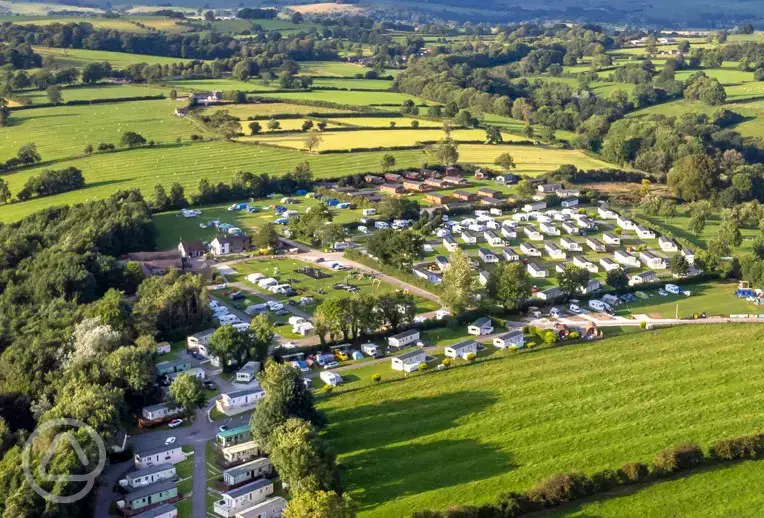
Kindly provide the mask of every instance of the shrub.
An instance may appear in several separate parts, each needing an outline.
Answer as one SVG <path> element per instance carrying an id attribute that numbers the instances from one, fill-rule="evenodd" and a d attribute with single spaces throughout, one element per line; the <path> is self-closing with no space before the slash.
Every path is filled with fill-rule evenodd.
<path id="1" fill-rule="evenodd" d="M 571 331 L 568 336 L 570 338 L 568 339 L 574 340 L 580 338 L 580 332 L 576 331 Z"/>
<path id="2" fill-rule="evenodd" d="M 623 230 L 621 227 L 617 227 L 614 229 L 614 233 L 619 235 L 622 234 Z"/>
<path id="3" fill-rule="evenodd" d="M 525 344 L 527 348 L 532 349 L 536 347 L 537 346 L 536 342 L 531 341 L 526 344 Z"/>
<path id="4" fill-rule="evenodd" d="M 587 476 L 581 473 L 561 473 L 549 477 L 540 484 L 526 493 L 529 501 L 548 507 L 557 506 L 591 494 L 593 489 L 593 483 Z"/>
<path id="5" fill-rule="evenodd" d="M 657 455 L 654 464 L 657 471 L 661 474 L 667 474 L 690 469 L 701 464 L 704 460 L 704 456 L 701 449 L 697 444 L 689 443 L 674 447 L 663 449 Z"/>
<path id="6" fill-rule="evenodd" d="M 640 463 L 629 463 L 620 468 L 619 472 L 621 472 L 628 482 L 633 483 L 639 482 L 645 480 L 649 475 L 649 471 L 648 467 L 644 464 Z"/>
<path id="7" fill-rule="evenodd" d="M 380 382 L 381 380 L 382 379 L 380 374 L 376 373 L 372 375 L 371 379 L 375 382 Z"/>
<path id="8" fill-rule="evenodd" d="M 427 365 L 424 363 L 420 363 L 417 368 L 419 372 L 420 371 L 421 372 L 427 369 Z"/>
<path id="9" fill-rule="evenodd" d="M 645 321 L 641 321 L 640 323 L 640 327 L 641 329 L 645 329 L 647 325 L 647 322 Z"/>
<path id="10" fill-rule="evenodd" d="M 713 444 L 710 454 L 712 458 L 716 458 L 722 460 L 730 460 L 753 459 L 757 458 L 762 452 L 762 436 L 758 435 L 752 435 L 720 440 Z"/>
<path id="11" fill-rule="evenodd" d="M 324 385 L 324 386 L 322 389 L 324 393 L 330 393 L 333 391 L 334 387 L 331 385 Z"/>
<path id="12" fill-rule="evenodd" d="M 508 350 L 514 353 L 515 353 L 519 350 L 518 346 L 513 344 L 514 345 L 509 346 Z"/>
<path id="13" fill-rule="evenodd" d="M 476 353 L 470 353 L 466 356 L 466 360 L 469 362 L 473 362 L 474 361 L 476 357 Z"/>
<path id="14" fill-rule="evenodd" d="M 451 364 L 451 360 L 450 358 L 447 358 L 443 359 L 442 363 L 445 367 L 449 367 Z"/>
<path id="15" fill-rule="evenodd" d="M 609 469 L 605 469 L 591 475 L 592 493 L 605 492 L 625 483 L 627 479 L 620 471 Z"/>

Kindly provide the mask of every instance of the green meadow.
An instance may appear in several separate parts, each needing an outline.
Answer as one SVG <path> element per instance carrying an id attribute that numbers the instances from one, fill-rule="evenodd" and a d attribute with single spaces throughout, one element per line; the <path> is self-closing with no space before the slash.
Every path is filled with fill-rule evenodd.
<path id="1" fill-rule="evenodd" d="M 351 496 L 359 503 L 361 517 L 401 517 L 423 509 L 444 509 L 453 504 L 479 504 L 494 501 L 502 492 L 527 489 L 553 473 L 576 470 L 588 473 L 637 461 L 650 461 L 661 448 L 693 440 L 704 446 L 720 438 L 762 431 L 764 416 L 752 410 L 764 401 L 764 351 L 757 343 L 764 338 L 764 329 L 754 325 L 699 325 L 628 334 L 594 343 L 561 347 L 531 353 L 497 355 L 483 362 L 344 392 L 319 401 L 330 422 L 324 433 L 339 454 Z M 741 490 L 758 494 L 755 484 Z"/>
<path id="2" fill-rule="evenodd" d="M 192 61 L 187 59 L 179 58 L 105 51 L 81 49 L 69 49 L 35 46 L 34 51 L 42 56 L 53 56 L 54 63 L 62 67 L 72 66 L 77 68 L 81 68 L 90 63 L 107 61 L 111 64 L 113 68 L 122 69 L 132 64 L 141 63 L 168 65 L 175 63 Z"/>
<path id="3" fill-rule="evenodd" d="M 134 97 L 155 96 L 162 94 L 168 97 L 170 89 L 163 86 L 142 84 L 119 85 L 115 84 L 100 84 L 96 85 L 81 85 L 62 87 L 60 91 L 64 103 L 71 101 L 86 101 Z M 15 93 L 20 97 L 27 99 L 34 105 L 49 103 L 47 93 L 43 90 L 24 90 Z"/>

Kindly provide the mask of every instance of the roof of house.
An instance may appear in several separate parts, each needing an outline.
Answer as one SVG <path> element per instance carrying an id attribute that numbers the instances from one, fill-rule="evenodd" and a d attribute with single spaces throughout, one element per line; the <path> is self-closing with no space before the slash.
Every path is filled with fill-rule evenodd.
<path id="1" fill-rule="evenodd" d="M 133 516 L 133 518 L 155 518 L 167 513 L 173 510 L 177 510 L 174 504 L 163 504 L 162 506 L 156 507 L 145 512 Z"/>
<path id="2" fill-rule="evenodd" d="M 523 336 L 522 330 L 518 329 L 514 329 L 495 338 L 497 338 L 503 340 L 507 340 L 517 336 Z"/>
<path id="3" fill-rule="evenodd" d="M 480 248 L 479 250 L 479 254 L 484 255 L 495 255 L 492 251 L 486 248 Z"/>
<path id="4" fill-rule="evenodd" d="M 392 336 L 391 338 L 398 339 L 400 339 L 408 337 L 416 334 L 417 335 L 419 334 L 419 330 L 415 329 L 410 329 Z"/>
<path id="5" fill-rule="evenodd" d="M 137 457 L 143 458 L 157 454 L 175 450 L 181 449 L 181 446 L 177 445 L 167 445 L 156 448 L 150 449 L 136 453 Z"/>
<path id="6" fill-rule="evenodd" d="M 181 245 L 186 252 L 194 252 L 196 251 L 205 253 L 206 249 L 202 241 L 181 241 L 180 245 Z"/>
<path id="7" fill-rule="evenodd" d="M 529 262 L 527 266 L 529 268 L 538 271 L 543 271 L 546 270 L 542 267 L 533 262 Z"/>
<path id="8" fill-rule="evenodd" d="M 467 340 L 448 346 L 448 347 L 454 350 L 459 350 L 469 348 L 477 345 L 477 342 L 474 340 Z"/>
<path id="9" fill-rule="evenodd" d="M 469 197 L 476 196 L 474 195 L 476 194 L 465 191 L 457 190 L 458 191 L 454 191 L 454 195 L 468 196 Z"/>
<path id="10" fill-rule="evenodd" d="M 281 497 L 276 497 L 274 498 L 270 498 L 252 507 L 250 507 L 243 511 L 239 512 L 235 515 L 239 518 L 260 518 L 262 515 L 262 509 L 271 507 L 271 505 L 280 505 L 282 509 L 287 506 L 287 501 Z"/>
<path id="11" fill-rule="evenodd" d="M 141 488 L 126 495 L 126 499 L 132 501 L 164 491 L 166 491 L 176 487 L 176 483 L 171 481 L 169 482 L 161 482 L 156 484 L 152 484 L 148 486 Z"/>
<path id="12" fill-rule="evenodd" d="M 271 465 L 272 463 L 270 459 L 266 457 L 262 457 L 257 459 L 256 459 L 234 467 L 225 470 L 224 473 L 228 474 L 234 477 L 242 473 L 249 471 L 250 469 L 265 465 Z"/>
<path id="13" fill-rule="evenodd" d="M 652 277 L 656 276 L 655 272 L 651 271 L 647 271 L 636 274 L 634 274 L 634 276 L 643 277 L 641 278 L 648 277 Z"/>
<path id="14" fill-rule="evenodd" d="M 261 479 L 224 493 L 223 494 L 228 496 L 232 498 L 236 498 L 247 494 L 256 490 L 264 488 L 272 484 L 272 482 L 268 479 Z"/>
<path id="15" fill-rule="evenodd" d="M 479 327 L 483 327 L 489 325 L 491 325 L 491 319 L 488 317 L 481 317 L 470 324 L 470 326 Z"/>
<path id="16" fill-rule="evenodd" d="M 601 258 L 600 261 L 601 263 L 612 264 L 614 265 L 618 263 L 616 263 L 612 260 L 610 258 L 604 257 L 605 258 Z"/>
<path id="17" fill-rule="evenodd" d="M 238 435 L 242 433 L 251 432 L 249 424 L 244 425 L 229 429 L 218 433 L 216 437 L 226 438 Z"/>
<path id="18" fill-rule="evenodd" d="M 232 453 L 237 453 L 253 449 L 259 449 L 258 445 L 253 441 L 245 442 L 226 447 L 222 451 Z"/>
<path id="19" fill-rule="evenodd" d="M 261 388 L 252 388 L 250 389 L 245 389 L 229 392 L 225 394 L 232 399 L 258 393 L 264 393 L 264 390 Z"/>
<path id="20" fill-rule="evenodd" d="M 422 350 L 416 350 L 394 357 L 400 360 L 403 360 L 420 356 L 426 356 L 426 353 Z"/>
<path id="21" fill-rule="evenodd" d="M 217 237 L 212 241 L 217 240 L 221 244 L 230 243 L 228 244 L 243 243 L 247 243 L 251 240 L 248 236 L 244 235 L 230 235 L 222 237 Z"/>
<path id="22" fill-rule="evenodd" d="M 168 463 L 163 463 L 143 469 L 138 470 L 127 474 L 126 477 L 129 480 L 165 471 L 171 469 L 175 469 L 173 465 Z"/>

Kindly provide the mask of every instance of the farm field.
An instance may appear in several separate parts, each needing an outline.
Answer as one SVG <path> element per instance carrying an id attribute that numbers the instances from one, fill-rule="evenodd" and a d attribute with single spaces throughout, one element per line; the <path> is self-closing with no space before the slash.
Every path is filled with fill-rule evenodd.
<path id="1" fill-rule="evenodd" d="M 84 189 L 53 196 L 0 206 L 0 221 L 13 221 L 49 206 L 76 203 L 107 197 L 117 189 L 139 188 L 150 198 L 155 184 L 161 183 L 168 188 L 175 180 L 185 187 L 187 194 L 194 192 L 201 178 L 206 177 L 211 181 L 230 181 L 238 171 L 277 174 L 290 171 L 299 163 L 308 160 L 317 178 L 336 177 L 364 172 L 381 172 L 380 161 L 385 151 L 348 154 L 311 155 L 300 151 L 217 141 L 198 143 L 171 144 L 158 148 L 143 148 L 61 161 L 56 163 L 56 168 L 76 167 L 81 169 L 88 184 Z M 18 192 L 29 177 L 39 174 L 49 164 L 4 175 L 12 193 Z M 420 167 L 428 158 L 420 149 L 396 152 L 398 167 Z M 13 146 L 11 155 L 19 146 Z"/>
<path id="2" fill-rule="evenodd" d="M 702 508 L 704 516 L 753 516 L 752 510 L 758 510 L 764 508 L 764 497 L 760 492 L 750 490 L 764 482 L 764 464 L 760 461 L 749 461 L 738 464 L 716 467 L 676 479 L 647 485 L 630 494 L 607 497 L 584 503 L 555 512 L 551 512 L 548 516 L 573 518 L 596 517 L 600 518 L 662 516 L 667 509 L 671 509 L 671 515 L 677 517 L 697 516 L 698 510 Z"/>
<path id="3" fill-rule="evenodd" d="M 748 314 L 764 312 L 755 305 L 735 296 L 736 283 L 714 282 L 704 282 L 695 284 L 684 284 L 680 286 L 682 290 L 689 290 L 693 293 L 691 297 L 670 294 L 664 297 L 656 294 L 657 289 L 648 291 L 654 296 L 647 300 L 639 299 L 634 303 L 617 307 L 616 314 L 621 315 L 647 314 L 652 317 L 661 318 L 673 318 L 678 314 L 678 318 L 691 318 L 693 314 L 705 312 L 708 316 L 738 314 Z"/>
<path id="4" fill-rule="evenodd" d="M 107 61 L 112 64 L 112 68 L 121 69 L 133 64 L 142 63 L 168 65 L 175 63 L 188 62 L 192 60 L 180 58 L 167 57 L 95 50 L 79 49 L 68 49 L 33 46 L 34 51 L 43 56 L 53 56 L 54 62 L 58 65 L 63 67 L 72 66 L 77 68 L 81 68 L 90 63 Z"/>
<path id="5" fill-rule="evenodd" d="M 14 2 L 6 0 L 0 0 L 0 8 L 10 11 L 12 13 L 27 16 L 43 16 L 52 11 L 61 11 L 61 4 L 50 3 Z M 86 13 L 102 13 L 101 9 L 87 7 L 73 6 L 69 6 L 68 10 Z"/>
<path id="6" fill-rule="evenodd" d="M 484 123 L 494 125 L 499 127 L 503 130 L 520 135 L 524 136 L 523 131 L 526 125 L 527 124 L 523 121 L 499 115 L 486 113 L 481 116 Z M 574 137 L 576 133 L 562 130 L 556 130 L 555 134 L 557 138 L 568 139 L 568 140 Z M 540 125 L 533 125 L 534 131 L 538 131 L 544 126 Z"/>
<path id="7" fill-rule="evenodd" d="M 163 84 L 182 90 L 187 89 L 190 91 L 232 91 L 255 92 L 267 92 L 276 88 L 276 86 L 270 86 L 262 84 L 259 80 L 249 81 L 242 81 L 230 79 L 196 79 L 167 81 Z"/>
<path id="8" fill-rule="evenodd" d="M 231 116 L 244 120 L 250 117 L 255 117 L 270 116 L 282 114 L 331 113 L 329 114 L 344 113 L 350 113 L 349 111 L 336 108 L 328 108 L 285 103 L 264 103 L 262 104 L 234 104 L 218 106 L 214 106 L 202 109 L 206 113 L 211 113 L 218 110 L 227 110 Z M 281 120 L 282 124 L 285 121 Z"/>
<path id="9" fill-rule="evenodd" d="M 155 96 L 160 94 L 169 95 L 169 88 L 162 87 L 157 85 L 142 85 L 138 84 L 130 85 L 101 84 L 91 86 L 82 85 L 84 86 L 65 87 L 61 89 L 62 102 L 89 100 L 114 99 L 132 97 Z M 34 90 L 16 92 L 19 96 L 30 100 L 31 104 L 41 104 L 49 102 L 48 97 L 45 91 Z"/>
<path id="10" fill-rule="evenodd" d="M 285 131 L 301 130 L 303 123 L 308 119 L 281 119 L 279 122 L 280 126 L 278 130 L 269 130 L 267 127 L 268 121 L 258 121 L 262 129 L 262 134 L 276 134 Z M 242 120 L 241 123 L 242 132 L 246 135 L 250 135 L 251 131 L 248 126 L 253 121 Z M 341 126 L 331 122 L 327 122 L 326 129 L 333 129 Z M 305 139 L 307 134 L 306 133 L 302 133 L 300 138 Z M 316 132 L 319 130 L 315 126 L 310 132 Z M 301 145 L 298 149 L 302 149 Z"/>
<path id="11" fill-rule="evenodd" d="M 359 74 L 363 74 L 369 70 L 362 66 L 349 63 L 330 61 L 313 61 L 309 62 L 300 62 L 300 74 L 305 75 L 351 78 Z"/>
<path id="12" fill-rule="evenodd" d="M 392 105 L 399 106 L 406 100 L 413 100 L 419 104 L 430 104 L 428 102 L 410 95 L 396 92 L 379 92 L 345 91 L 317 90 L 315 91 L 303 91 L 274 93 L 267 96 L 282 99 L 296 99 L 308 101 L 319 101 L 332 102 L 347 105 L 369 106 L 376 105 Z"/>
<path id="13" fill-rule="evenodd" d="M 420 128 L 443 128 L 443 122 L 421 119 L 417 119 L 406 117 L 352 117 L 344 118 L 332 117 L 328 122 L 335 122 L 344 125 L 375 128 L 389 128 L 391 121 L 395 123 L 396 127 L 407 127 L 411 126 L 412 121 L 417 120 Z"/>
<path id="14" fill-rule="evenodd" d="M 341 88 L 351 90 L 382 90 L 391 88 L 393 82 L 390 80 L 374 79 L 363 79 L 341 78 L 335 79 L 317 78 L 313 80 L 313 87 L 324 87 Z"/>
<path id="15" fill-rule="evenodd" d="M 39 25 L 43 26 L 58 23 L 62 24 L 71 23 L 91 23 L 96 29 L 111 30 L 116 30 L 122 32 L 147 34 L 149 30 L 132 23 L 129 18 L 113 18 L 111 19 L 98 16 L 66 17 L 55 16 L 53 17 L 38 17 L 19 20 L 13 19 L 14 23 L 25 25 Z M 132 21 L 143 21 L 143 19 L 136 19 Z"/>
<path id="16" fill-rule="evenodd" d="M 82 154 L 84 146 L 89 143 L 96 147 L 101 141 L 118 145 L 122 134 L 127 131 L 136 131 L 147 139 L 164 142 L 173 141 L 179 136 L 186 140 L 192 133 L 205 133 L 187 121 L 173 115 L 173 108 L 181 104 L 168 100 L 152 100 L 87 105 L 50 107 L 12 111 L 9 127 L 0 128 L 0 160 L 6 160 L 14 155 L 20 146 L 34 142 L 44 161 L 66 158 Z M 88 92 L 96 89 L 82 89 Z M 133 94 L 140 90 L 136 87 Z M 155 94 L 159 90 L 150 90 Z"/>
<path id="17" fill-rule="evenodd" d="M 599 342 L 516 355 L 339 394 L 320 401 L 319 408 L 326 412 L 330 424 L 325 432 L 346 470 L 348 489 L 360 507 L 360 516 L 399 517 L 421 509 L 443 509 L 452 504 L 478 504 L 494 500 L 502 492 L 527 489 L 552 473 L 564 471 L 592 472 L 606 468 L 616 468 L 628 462 L 651 460 L 659 449 L 693 440 L 705 446 L 716 439 L 761 431 L 764 417 L 749 411 L 762 401 L 764 352 L 755 342 L 764 338 L 764 329 L 756 325 L 696 326 L 629 334 Z M 447 477 L 441 469 L 446 458 L 449 466 Z"/>
<path id="18" fill-rule="evenodd" d="M 590 157 L 578 150 L 566 150 L 544 146 L 498 145 L 464 144 L 459 146 L 460 162 L 465 163 L 472 163 L 478 166 L 495 168 L 494 161 L 498 155 L 507 152 L 512 155 L 517 165 L 513 173 L 533 176 L 557 169 L 560 165 L 571 164 L 581 169 L 589 169 L 611 167 L 613 166 L 601 160 Z"/>

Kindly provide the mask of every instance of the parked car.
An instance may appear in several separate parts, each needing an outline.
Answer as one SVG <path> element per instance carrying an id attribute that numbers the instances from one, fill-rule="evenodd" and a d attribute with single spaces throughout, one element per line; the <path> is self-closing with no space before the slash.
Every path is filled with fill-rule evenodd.
<path id="1" fill-rule="evenodd" d="M 204 388 L 208 390 L 213 390 L 217 389 L 217 385 L 214 382 L 210 381 L 204 381 L 203 384 Z"/>
<path id="2" fill-rule="evenodd" d="M 281 327 L 287 325 L 287 322 L 281 321 L 277 321 L 272 324 L 276 327 Z"/>
<path id="3" fill-rule="evenodd" d="M 170 437 L 168 437 L 165 442 L 165 445 L 170 445 L 175 443 L 176 441 L 176 437 L 172 436 Z"/>
<path id="4" fill-rule="evenodd" d="M 334 368 L 339 366 L 339 363 L 336 361 L 332 361 L 324 364 L 324 368 L 327 369 Z"/>
<path id="5" fill-rule="evenodd" d="M 174 419 L 168 423 L 170 428 L 175 428 L 179 426 L 183 423 L 183 420 L 181 419 Z"/>
<path id="6" fill-rule="evenodd" d="M 241 291 L 237 291 L 230 294 L 230 299 L 233 300 L 240 300 L 245 298 L 245 294 Z"/>
<path id="7" fill-rule="evenodd" d="M 324 258 L 320 257 L 314 260 L 315 263 L 320 263 L 324 262 Z"/>

